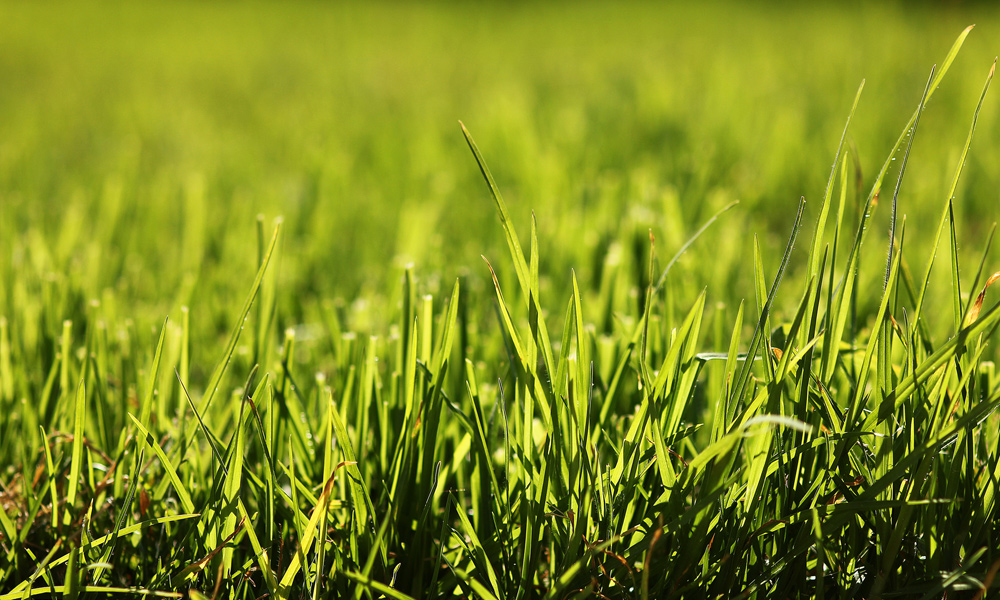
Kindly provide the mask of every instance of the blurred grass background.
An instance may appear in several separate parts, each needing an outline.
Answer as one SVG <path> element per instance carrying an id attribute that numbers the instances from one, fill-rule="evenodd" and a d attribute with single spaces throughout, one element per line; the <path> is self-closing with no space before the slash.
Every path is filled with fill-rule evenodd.
<path id="1" fill-rule="evenodd" d="M 279 327 L 316 322 L 319 300 L 341 298 L 352 330 L 380 331 L 394 310 L 381 301 L 397 290 L 403 264 L 415 263 L 423 291 L 442 296 L 456 275 L 470 274 L 473 292 L 487 280 L 480 256 L 503 257 L 503 235 L 456 123 L 462 118 L 479 142 L 523 232 L 532 210 L 538 222 L 546 302 L 560 309 L 573 267 L 585 288 L 598 286 L 607 256 L 624 256 L 638 298 L 650 230 L 656 235 L 658 254 L 668 257 L 713 213 L 734 199 L 741 202 L 687 254 L 670 278 L 681 310 L 707 286 L 710 306 L 731 310 L 752 291 L 748 262 L 751 235 L 760 235 L 767 255 L 780 254 L 799 196 L 807 197 L 806 223 L 813 222 L 843 123 L 860 81 L 868 81 L 850 133 L 866 187 L 917 102 L 930 68 L 966 24 L 979 24 L 924 116 L 900 200 L 910 242 L 931 237 L 983 80 L 996 52 L 1000 19 L 987 5 L 834 3 L 817 5 L 710 2 L 694 6 L 651 3 L 343 3 L 4 3 L 0 4 L 0 245 L 3 251 L 1 311 L 25 332 L 22 350 L 54 345 L 63 319 L 86 313 L 95 298 L 108 320 L 134 319 L 144 333 L 191 304 L 193 331 L 218 347 L 254 269 L 254 218 L 283 216 L 286 226 L 276 290 Z M 988 99 L 956 206 L 962 249 L 977 265 L 1000 199 L 995 100 Z M 878 245 L 887 237 L 887 208 L 873 221 Z M 866 280 L 880 282 L 877 251 Z M 26 298 L 44 298 L 45 310 L 27 306 Z"/>

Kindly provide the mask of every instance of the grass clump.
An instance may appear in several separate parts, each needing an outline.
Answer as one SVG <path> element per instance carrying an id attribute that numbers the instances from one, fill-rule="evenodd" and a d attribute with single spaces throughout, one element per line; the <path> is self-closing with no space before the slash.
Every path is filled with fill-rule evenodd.
<path id="1" fill-rule="evenodd" d="M 534 215 L 523 238 L 481 151 L 463 124 L 462 131 L 498 213 L 507 251 L 449 285 L 424 283 L 415 268 L 406 268 L 390 301 L 291 305 L 307 325 L 284 315 L 282 269 L 320 268 L 287 249 L 288 224 L 259 221 L 242 257 L 258 269 L 243 297 L 204 310 L 205 284 L 181 292 L 192 304 L 151 331 L 130 321 L 129 290 L 111 290 L 98 301 L 84 302 L 78 287 L 5 269 L 0 329 L 0 454 L 4 459 L 0 515 L 0 600 L 36 595 L 141 594 L 171 597 L 407 597 L 558 598 L 785 597 L 986 596 L 1000 567 L 996 494 L 1000 471 L 996 411 L 1000 397 L 990 341 L 1000 323 L 1000 305 L 988 302 L 989 243 L 964 291 L 954 201 L 994 70 L 990 70 L 933 233 L 920 245 L 907 242 L 907 222 L 897 213 L 924 110 L 972 29 L 965 29 L 930 77 L 915 111 L 866 190 L 849 134 L 862 94 L 859 88 L 842 133 L 810 237 L 804 243 L 805 201 L 786 216 L 791 230 L 777 267 L 757 237 L 741 265 L 754 293 L 728 311 L 711 309 L 707 290 L 688 296 L 672 270 L 683 252 L 732 218 L 727 202 L 665 263 L 653 233 L 608 241 L 592 281 L 545 268 L 544 242 Z M 49 261 L 47 244 L 22 239 L 22 264 Z M 890 205 L 890 238 L 872 233 L 875 210 Z M 944 293 L 933 268 L 940 249 L 950 256 Z M 908 258 L 915 245 L 926 268 L 914 272 Z M 218 323 L 191 312 L 218 311 Z"/>

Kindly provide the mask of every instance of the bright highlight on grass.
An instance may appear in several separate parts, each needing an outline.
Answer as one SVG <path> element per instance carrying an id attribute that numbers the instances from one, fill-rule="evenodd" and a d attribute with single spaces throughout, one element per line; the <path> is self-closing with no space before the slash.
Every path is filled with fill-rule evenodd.
<path id="1" fill-rule="evenodd" d="M 995 66 L 989 68 L 964 144 L 954 159 L 937 226 L 905 220 L 909 178 L 921 165 L 922 124 L 971 30 L 965 28 L 913 99 L 914 111 L 877 173 L 865 175 L 851 134 L 866 98 L 861 85 L 850 105 L 822 196 L 781 204 L 789 225 L 780 257 L 759 237 L 738 241 L 744 260 L 728 265 L 750 286 L 722 299 L 709 288 L 692 293 L 675 271 L 692 251 L 723 239 L 741 207 L 723 201 L 675 244 L 644 231 L 605 242 L 596 268 L 574 262 L 583 238 L 550 239 L 544 220 L 511 210 L 487 161 L 500 140 L 459 128 L 492 203 L 506 249 L 488 248 L 476 272 L 432 284 L 408 266 L 393 292 L 362 294 L 350 304 L 306 298 L 307 286 L 288 291 L 283 269 L 333 278 L 298 237 L 302 223 L 258 219 L 235 257 L 214 246 L 193 263 L 181 248 L 171 269 L 193 269 L 178 296 L 188 303 L 147 332 L 132 305 L 138 290 L 112 289 L 88 305 L 66 278 L 45 280 L 4 266 L 0 333 L 0 600 L 41 597 L 336 598 L 878 598 L 989 597 L 999 586 L 1000 386 L 993 361 L 1000 317 L 991 230 L 979 264 L 967 265 L 956 207 Z M 1 243 L 40 263 L 51 259 L 42 238 Z M 874 226 L 879 198 L 894 175 L 889 227 Z M 227 269 L 255 268 L 232 297 Z"/>

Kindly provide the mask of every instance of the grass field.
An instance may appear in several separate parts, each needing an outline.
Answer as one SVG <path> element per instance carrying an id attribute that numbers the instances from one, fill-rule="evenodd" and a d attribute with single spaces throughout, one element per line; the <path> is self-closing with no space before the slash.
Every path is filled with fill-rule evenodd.
<path id="1" fill-rule="evenodd" d="M 0 15 L 0 600 L 39 596 L 479 598 L 984 598 L 1000 589 L 1000 380 L 995 370 L 999 252 L 992 242 L 1000 204 L 1000 119 L 992 80 L 1000 20 L 988 4 L 810 6 L 714 2 L 692 7 L 637 3 L 424 3 L 1 3 Z"/>

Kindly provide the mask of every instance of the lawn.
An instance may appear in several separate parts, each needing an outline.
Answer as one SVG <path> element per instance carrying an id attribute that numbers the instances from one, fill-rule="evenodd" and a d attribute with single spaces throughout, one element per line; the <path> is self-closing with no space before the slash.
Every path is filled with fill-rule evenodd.
<path id="1" fill-rule="evenodd" d="M 245 3 L 3 2 L 0 18 L 0 600 L 37 596 L 479 598 L 882 598 L 987 597 L 1000 567 L 1000 380 L 996 372 L 1000 253 L 992 242 L 1000 205 L 1000 119 L 992 81 L 1000 18 L 987 4 L 812 5 L 721 2 L 666 7 L 657 3 Z"/>

